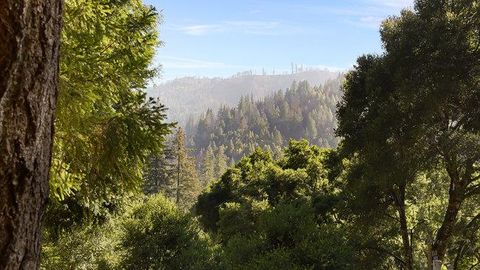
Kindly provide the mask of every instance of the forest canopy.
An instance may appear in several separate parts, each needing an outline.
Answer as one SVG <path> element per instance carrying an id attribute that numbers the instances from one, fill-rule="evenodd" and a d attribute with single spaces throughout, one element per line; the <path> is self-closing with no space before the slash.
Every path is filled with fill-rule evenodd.
<path id="1" fill-rule="evenodd" d="M 154 72 L 149 67 L 156 40 L 154 27 L 158 14 L 137 2 L 113 3 L 83 7 L 76 2 L 67 2 L 67 12 L 84 12 L 87 19 L 106 7 L 105 16 L 94 16 L 100 25 L 88 30 L 74 26 L 83 23 L 78 15 L 64 30 L 65 40 L 60 102 L 52 181 L 54 203 L 50 204 L 49 215 L 64 216 L 63 225 L 47 226 L 44 248 L 44 268 L 72 264 L 77 268 L 136 269 L 413 269 L 437 267 L 439 263 L 457 269 L 474 268 L 479 265 L 479 183 L 480 179 L 479 80 L 478 13 L 476 3 L 417 1 L 415 8 L 383 22 L 380 33 L 385 50 L 383 55 L 362 55 L 349 73 L 314 87 L 305 81 L 293 82 L 289 88 L 256 100 L 251 96 L 242 96 L 236 107 L 222 106 L 215 112 L 210 108 L 197 120 L 192 118 L 176 130 L 164 122 L 166 109 L 140 92 Z M 78 45 L 99 53 L 90 57 L 116 59 L 117 66 L 107 66 L 77 74 L 82 57 Z M 65 249 L 79 238 L 83 242 L 74 250 Z M 83 87 L 82 99 L 71 98 Z M 97 238 L 103 243 L 96 248 L 91 248 Z M 133 38 L 140 46 L 129 47 Z M 115 25 L 116 32 L 104 30 Z"/>
<path id="2" fill-rule="evenodd" d="M 479 75 L 478 5 L 468 1 L 451 2 L 417 1 L 414 10 L 407 10 L 384 21 L 380 30 L 384 54 L 360 56 L 353 70 L 315 87 L 305 81 L 293 82 L 289 88 L 256 100 L 251 96 L 242 96 L 235 108 L 208 109 L 199 119 L 187 120 L 185 130 L 165 123 L 166 109 L 141 91 L 154 73 L 150 66 L 154 48 L 158 45 L 155 27 L 159 14 L 138 2 L 99 3 L 87 6 L 68 0 L 61 69 L 60 96 L 51 183 L 53 199 L 47 214 L 56 217 L 56 222 L 47 222 L 43 266 L 49 268 L 72 264 L 77 268 L 134 269 L 407 269 L 432 268 L 440 263 L 459 270 L 479 266 L 479 186 L 480 176 Z M 97 70 L 83 65 L 92 61 L 103 63 Z M 65 249 L 79 239 L 83 242 L 74 250 Z M 97 22 L 92 28 L 82 27 L 89 19 Z M 103 243 L 96 248 L 91 247 L 96 238 Z M 92 51 L 87 59 L 82 55 L 84 50 Z"/>
<path id="3" fill-rule="evenodd" d="M 0 129 L 0 178 L 0 269 L 302 269 L 480 269 L 480 2 L 469 0 L 448 1 L 416 0 L 414 7 L 384 20 L 380 28 L 382 53 L 361 55 L 347 73 L 307 70 L 287 72 L 283 76 L 247 73 L 223 79 L 178 79 L 161 87 L 172 87 L 167 92 L 199 101 L 190 108 L 178 109 L 186 100 L 168 104 L 147 95 L 159 73 L 154 59 L 157 48 L 163 44 L 159 37 L 158 26 L 163 20 L 161 12 L 139 0 L 81 0 L 17 2 L 6 0 L 0 8 L 0 68 Z M 194 94 L 172 93 L 189 83 Z M 168 105 L 181 122 L 170 123 Z M 212 93 L 217 93 L 219 99 L 205 107 Z M 209 87 L 208 95 L 202 96 L 200 87 Z M 309 80 L 295 80 L 303 76 L 316 78 Z"/>

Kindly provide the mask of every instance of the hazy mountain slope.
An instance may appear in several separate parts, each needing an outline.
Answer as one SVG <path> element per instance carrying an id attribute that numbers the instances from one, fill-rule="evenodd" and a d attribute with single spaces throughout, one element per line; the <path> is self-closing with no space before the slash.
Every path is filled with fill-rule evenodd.
<path id="1" fill-rule="evenodd" d="M 186 126 L 187 143 L 199 158 L 209 152 L 217 153 L 221 152 L 230 160 L 238 160 L 243 156 L 250 153 L 257 147 L 261 147 L 279 155 L 282 148 L 287 145 L 290 139 L 307 139 L 312 143 L 324 147 L 334 147 L 338 144 L 334 132 L 336 125 L 335 113 L 337 104 L 341 98 L 340 87 L 343 78 L 337 78 L 319 86 L 311 86 L 305 81 L 294 83 L 284 91 L 277 91 L 260 100 L 256 101 L 248 97 L 242 97 L 236 106 L 231 107 L 223 106 L 216 112 L 210 109 L 196 121 L 189 120 Z"/>
<path id="2" fill-rule="evenodd" d="M 319 85 L 324 83 L 328 80 L 337 78 L 341 73 L 324 70 L 309 70 L 291 74 L 271 75 L 255 75 L 250 72 L 244 72 L 228 78 L 202 78 L 188 77 L 177 79 L 152 87 L 147 91 L 150 96 L 160 98 L 161 102 L 169 108 L 168 113 L 169 120 L 178 121 L 182 124 L 186 123 L 187 118 L 192 115 L 197 117 L 209 108 L 215 110 L 222 105 L 234 106 L 238 104 L 241 96 L 253 96 L 254 99 L 262 98 L 281 89 L 289 88 L 293 81 L 308 81 L 310 85 Z"/>

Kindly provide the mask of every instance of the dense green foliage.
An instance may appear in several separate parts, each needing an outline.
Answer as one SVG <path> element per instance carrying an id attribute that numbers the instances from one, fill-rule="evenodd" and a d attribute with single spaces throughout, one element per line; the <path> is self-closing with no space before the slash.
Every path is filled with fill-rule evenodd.
<path id="1" fill-rule="evenodd" d="M 120 257 L 125 253 L 118 249 L 120 243 L 121 223 L 121 218 L 116 218 L 103 223 L 102 226 L 71 226 L 68 231 L 63 231 L 54 235 L 45 232 L 42 246 L 41 269 L 49 270 L 66 269 L 112 269 L 120 263 Z"/>
<path id="2" fill-rule="evenodd" d="M 436 263 L 456 269 L 476 269 L 480 264 L 480 46 L 480 4 L 476 1 L 446 1 L 416 0 L 415 9 L 390 18 L 382 24 L 381 35 L 385 51 L 382 55 L 366 55 L 359 58 L 355 67 L 346 75 L 314 88 L 305 82 L 294 83 L 286 92 L 279 91 L 258 101 L 244 96 L 235 108 L 223 107 L 215 114 L 211 108 L 196 122 L 190 119 L 184 131 L 180 128 L 168 141 L 166 136 L 172 126 L 165 123 L 165 108 L 154 100 L 147 99 L 142 90 L 155 72 L 150 66 L 157 40 L 156 24 L 159 14 L 139 1 L 95 1 L 67 0 L 62 48 L 60 93 L 52 169 L 51 194 L 43 240 L 42 269 L 417 269 L 431 268 Z M 343 80 L 343 98 L 338 90 Z"/>
<path id="3" fill-rule="evenodd" d="M 126 207 L 123 214 L 111 219 L 100 226 L 77 227 L 73 228 L 67 233 L 62 234 L 58 241 L 43 246 L 42 268 L 47 269 L 196 269 L 211 269 L 215 265 L 214 246 L 208 238 L 199 228 L 190 216 L 177 209 L 174 204 L 160 194 L 141 200 Z"/>
<path id="4" fill-rule="evenodd" d="M 328 181 L 329 170 L 328 166 L 335 157 L 335 153 L 330 150 L 324 150 L 316 146 L 309 146 L 307 141 L 290 141 L 289 147 L 285 149 L 284 157 L 278 160 L 272 159 L 271 154 L 258 149 L 231 168 L 217 181 L 211 184 L 210 188 L 200 196 L 195 210 L 203 227 L 217 236 L 225 249 L 224 259 L 227 269 L 311 269 L 351 269 L 353 263 L 353 251 L 350 247 L 340 219 L 336 216 L 338 195 L 337 183 Z"/>
<path id="5" fill-rule="evenodd" d="M 344 138 L 341 149 L 345 157 L 351 158 L 355 165 L 350 174 L 350 193 L 359 225 L 375 221 L 375 235 L 379 233 L 377 224 L 386 224 L 380 231 L 391 235 L 379 239 L 380 243 L 396 239 L 396 246 L 388 247 L 388 251 L 400 258 L 401 265 L 407 269 L 423 268 L 437 260 L 457 268 L 462 264 L 472 266 L 479 262 L 473 253 L 464 250 L 478 250 L 479 245 L 468 238 L 478 239 L 478 218 L 480 214 L 478 207 L 468 207 L 479 202 L 480 146 L 479 105 L 480 90 L 479 85 L 480 75 L 479 4 L 475 1 L 416 1 L 415 11 L 404 11 L 401 16 L 388 19 L 383 24 L 381 32 L 385 53 L 381 56 L 368 55 L 359 58 L 356 68 L 347 75 L 343 100 L 339 107 L 338 114 L 339 125 L 337 133 Z M 421 185 L 434 189 L 422 194 Z M 477 231 L 472 235 L 471 227 L 476 227 Z"/>
<path id="6" fill-rule="evenodd" d="M 158 42 L 156 28 L 158 20 L 158 14 L 153 8 L 145 6 L 139 0 L 125 1 L 102 1 L 68 0 L 65 4 L 65 26 L 62 33 L 60 68 L 60 86 L 56 118 L 50 186 L 51 201 L 46 223 L 55 227 L 72 225 L 90 217 L 102 217 L 116 208 L 124 196 L 129 196 L 140 190 L 142 183 L 142 171 L 151 152 L 160 152 L 170 125 L 164 123 L 165 115 L 165 107 L 154 100 L 148 99 L 142 90 L 156 73 L 150 66 Z"/>
<path id="7" fill-rule="evenodd" d="M 206 235 L 202 233 L 190 216 L 182 213 L 176 209 L 174 204 L 170 202 L 162 196 L 155 196 L 150 198 L 145 204 L 134 208 L 132 215 L 126 219 L 123 227 L 125 231 L 121 241 L 121 246 L 127 251 L 121 260 L 121 269 L 211 269 L 214 265 L 214 261 L 212 247 Z"/>

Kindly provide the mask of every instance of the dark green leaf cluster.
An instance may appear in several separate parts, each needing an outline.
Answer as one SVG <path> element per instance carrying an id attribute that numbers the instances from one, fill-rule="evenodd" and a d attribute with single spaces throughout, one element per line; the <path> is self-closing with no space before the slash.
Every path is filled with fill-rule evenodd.
<path id="1" fill-rule="evenodd" d="M 375 227 L 377 235 L 397 231 L 397 248 L 388 247 L 390 254 L 406 269 L 432 267 L 434 260 L 457 268 L 460 262 L 470 262 L 472 266 L 479 259 L 464 250 L 478 249 L 478 245 L 465 238 L 469 237 L 478 238 L 478 232 L 471 234 L 467 228 L 470 222 L 475 223 L 479 213 L 478 207 L 468 208 L 464 206 L 479 200 L 480 136 L 480 86 L 480 40 L 478 36 L 480 21 L 478 1 L 439 1 L 417 0 L 414 10 L 405 10 L 399 17 L 392 17 L 383 22 L 381 30 L 382 41 L 385 51 L 382 55 L 368 55 L 360 57 L 354 69 L 346 75 L 345 92 L 337 111 L 338 123 L 337 134 L 343 138 L 340 151 L 353 162 L 348 177 L 349 201 L 357 223 Z"/>

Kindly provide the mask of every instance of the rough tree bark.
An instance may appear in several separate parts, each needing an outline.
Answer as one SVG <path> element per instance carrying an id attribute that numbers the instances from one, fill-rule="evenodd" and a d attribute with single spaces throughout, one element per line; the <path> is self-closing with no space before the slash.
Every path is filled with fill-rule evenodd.
<path id="1" fill-rule="evenodd" d="M 40 228 L 45 205 L 48 197 L 48 178 L 51 156 L 53 129 L 53 122 L 57 93 L 60 32 L 62 24 L 63 0 L 0 0 L 0 7 L 0 269 L 38 269 L 40 252 Z"/>

